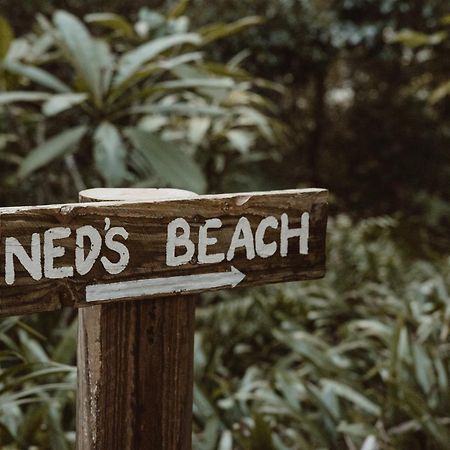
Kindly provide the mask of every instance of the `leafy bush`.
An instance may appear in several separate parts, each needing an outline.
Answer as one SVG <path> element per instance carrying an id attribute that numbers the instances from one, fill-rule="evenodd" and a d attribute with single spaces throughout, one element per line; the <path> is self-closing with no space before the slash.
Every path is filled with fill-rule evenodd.
<path id="1" fill-rule="evenodd" d="M 450 37 L 449 33 L 445 28 L 450 27 L 450 14 L 442 17 L 439 22 L 443 29 L 437 30 L 433 33 L 428 33 L 420 32 L 409 29 L 405 29 L 393 34 L 389 37 L 392 42 L 403 43 L 409 51 L 406 52 L 405 59 L 411 58 L 411 52 L 414 50 L 423 50 L 421 59 L 423 63 L 434 59 L 439 59 L 441 52 L 432 51 L 439 47 L 448 49 L 450 42 Z M 450 94 L 450 81 L 446 74 L 443 79 L 438 79 L 441 77 L 425 77 L 420 80 L 420 76 L 412 80 L 413 88 L 410 93 L 414 94 L 418 84 L 420 87 L 420 95 L 428 99 L 431 105 L 435 105 L 446 99 Z"/>
<path id="2" fill-rule="evenodd" d="M 195 411 L 197 430 L 194 448 L 199 449 L 330 449 L 415 449 L 447 449 L 450 441 L 450 399 L 448 395 L 450 378 L 449 338 L 450 322 L 450 257 L 437 258 L 434 262 L 411 258 L 409 251 L 397 243 L 396 235 L 403 229 L 392 218 L 371 219 L 354 225 L 347 217 L 340 217 L 332 224 L 330 232 L 329 272 L 323 281 L 276 286 L 238 295 L 220 294 L 220 302 L 210 299 L 211 304 L 198 311 L 199 329 L 196 345 L 196 382 Z"/>
<path id="3" fill-rule="evenodd" d="M 50 314 L 25 318 L 13 317 L 0 320 L 0 448 L 7 449 L 29 448 L 34 445 L 41 449 L 65 450 L 73 447 L 75 440 L 75 403 L 76 369 L 73 365 L 76 357 L 76 348 L 77 324 L 68 310 L 61 314 Z"/>
<path id="4" fill-rule="evenodd" d="M 266 114 L 272 105 L 253 90 L 254 85 L 269 85 L 239 69 L 236 59 L 225 65 L 208 63 L 204 58 L 204 47 L 215 40 L 257 23 L 258 18 L 246 18 L 230 24 L 211 25 L 189 33 L 189 20 L 183 15 L 184 1 L 178 6 L 166 15 L 144 9 L 135 25 L 118 15 L 104 13 L 87 15 L 84 23 L 65 11 L 56 11 L 51 22 L 39 15 L 39 33 L 14 40 L 6 22 L 0 24 L 5 33 L 1 81 L 7 90 L 0 94 L 0 104 L 9 106 L 3 113 L 7 124 L 15 128 L 14 135 L 3 130 L 2 153 L 7 162 L 6 173 L 10 173 L 15 164 L 19 166 L 15 175 L 8 178 L 12 186 L 30 179 L 39 181 L 49 167 L 53 172 L 58 167 L 54 162 L 65 158 L 65 170 L 78 190 L 87 185 L 121 186 L 133 184 L 146 185 L 170 185 L 202 193 L 209 188 L 203 168 L 214 182 L 223 173 L 225 165 L 234 160 L 245 161 L 259 139 L 274 141 L 273 124 Z M 208 150 L 207 155 L 197 155 L 199 147 Z M 31 103 L 42 104 L 41 108 L 26 105 Z"/>
<path id="5" fill-rule="evenodd" d="M 412 257 L 408 246 L 399 244 L 398 235 L 404 233 L 402 224 L 393 218 L 385 217 L 354 223 L 343 215 L 331 222 L 329 237 L 328 274 L 324 280 L 208 295 L 197 311 L 198 318 L 195 350 L 194 449 L 199 450 L 230 450 L 360 449 L 364 443 L 366 449 L 447 449 L 450 441 L 450 399 L 448 395 L 450 378 L 449 338 L 450 324 L 450 259 L 449 255 L 425 259 Z M 11 444 L 13 449 L 28 445 L 59 450 L 71 445 L 74 429 L 74 370 L 64 364 L 73 362 L 75 324 L 66 313 L 59 319 L 54 315 L 2 320 L 0 337 L 5 349 L 0 355 L 0 442 Z M 53 330 L 47 338 L 38 335 L 49 329 Z M 52 325 L 42 323 L 43 317 L 55 321 Z"/>

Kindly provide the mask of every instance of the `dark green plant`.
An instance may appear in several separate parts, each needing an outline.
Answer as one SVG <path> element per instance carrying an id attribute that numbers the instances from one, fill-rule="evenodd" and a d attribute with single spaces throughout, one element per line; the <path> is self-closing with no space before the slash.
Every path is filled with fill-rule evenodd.
<path id="1" fill-rule="evenodd" d="M 51 23 L 43 16 L 38 17 L 41 32 L 17 40 L 7 39 L 3 53 L 2 82 L 6 89 L 0 96 L 0 104 L 7 108 L 3 112 L 6 122 L 14 126 L 20 123 L 25 130 L 3 135 L 4 154 L 10 157 L 9 165 L 19 162 L 18 171 L 8 180 L 14 184 L 28 180 L 37 172 L 41 173 L 55 161 L 65 159 L 66 169 L 76 187 L 104 184 L 108 186 L 139 185 L 168 185 L 191 189 L 200 193 L 208 188 L 202 165 L 210 164 L 208 158 L 198 158 L 197 147 L 208 139 L 207 129 L 196 136 L 186 121 L 208 121 L 215 134 L 214 151 L 231 150 L 234 158 L 242 158 L 255 144 L 258 138 L 273 139 L 272 125 L 265 113 L 269 104 L 252 89 L 253 84 L 263 84 L 238 68 L 233 60 L 230 65 L 208 64 L 204 59 L 204 47 L 210 42 L 260 22 L 257 18 L 242 19 L 234 23 L 211 25 L 194 32 L 188 31 L 189 19 L 184 15 L 185 1 L 181 3 L 166 15 L 150 10 L 142 10 L 138 21 L 133 25 L 122 16 L 104 13 L 87 15 L 84 23 L 67 12 L 57 11 Z M 190 130 L 191 140 L 184 139 L 186 125 Z M 21 147 L 22 151 L 11 150 L 12 145 Z"/>
<path id="2" fill-rule="evenodd" d="M 364 444 L 367 448 L 385 450 L 446 450 L 450 437 L 450 399 L 448 395 L 450 380 L 449 338 L 450 326 L 450 260 L 448 255 L 412 256 L 406 241 L 402 244 L 398 237 L 406 231 L 398 219 L 383 217 L 355 223 L 344 215 L 331 222 L 329 237 L 328 272 L 325 280 L 207 295 L 197 312 L 197 327 L 195 351 L 194 448 L 201 450 L 247 450 L 360 449 Z M 65 365 L 74 363 L 76 324 L 66 312 L 58 320 L 58 315 L 3 319 L 0 324 L 0 439 L 14 450 L 28 444 L 58 450 L 73 445 L 75 369 Z"/>
<path id="3" fill-rule="evenodd" d="M 33 445 L 43 449 L 62 450 L 73 448 L 74 439 L 76 368 L 71 365 L 75 362 L 77 325 L 74 321 L 67 323 L 70 317 L 63 313 L 52 325 L 52 331 L 45 330 L 46 336 L 31 325 L 35 320 L 13 317 L 0 320 L 0 441 L 2 449 L 28 448 Z"/>
<path id="4" fill-rule="evenodd" d="M 426 66 L 429 61 L 442 58 L 449 51 L 450 41 L 450 35 L 448 30 L 450 26 L 450 14 L 440 18 L 439 24 L 442 28 L 431 33 L 421 32 L 410 29 L 405 29 L 391 34 L 388 38 L 390 42 L 403 44 L 409 50 L 404 56 L 405 59 L 411 60 L 418 65 L 423 67 L 427 70 Z M 424 74 L 422 73 L 411 81 L 411 94 L 428 98 L 430 104 L 435 105 L 445 100 L 450 94 L 450 81 L 447 76 L 443 77 L 439 74 L 429 73 Z"/>
<path id="5" fill-rule="evenodd" d="M 450 441 L 450 399 L 448 395 L 450 379 L 449 341 L 450 323 L 450 262 L 448 255 L 426 260 L 419 258 L 412 259 L 407 246 L 401 246 L 396 236 L 402 229 L 402 224 L 388 217 L 367 220 L 357 224 L 342 215 L 330 225 L 328 272 L 325 280 L 271 287 L 238 295 L 222 294 L 210 297 L 210 305 L 198 310 L 199 330 L 196 343 L 196 391 L 194 412 L 197 428 L 194 447 L 200 449 L 260 449 L 259 436 L 264 436 L 264 448 L 281 450 L 328 449 L 357 449 L 364 448 L 398 450 L 447 449 Z"/>

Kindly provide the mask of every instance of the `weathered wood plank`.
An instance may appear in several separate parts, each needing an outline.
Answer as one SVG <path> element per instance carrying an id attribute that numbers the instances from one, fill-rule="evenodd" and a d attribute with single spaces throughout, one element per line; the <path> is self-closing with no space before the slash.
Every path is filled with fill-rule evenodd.
<path id="1" fill-rule="evenodd" d="M 325 237 L 327 217 L 327 191 L 318 189 L 308 189 L 253 193 L 217 195 L 149 202 L 106 202 L 36 207 L 0 208 L 0 316 L 54 310 L 64 306 L 80 307 L 116 300 L 131 300 L 153 291 L 156 297 L 200 292 L 231 287 L 238 279 L 240 287 L 277 282 L 318 278 L 323 276 L 325 271 Z M 169 234 L 169 224 L 178 218 L 188 226 L 194 251 L 189 260 L 175 266 L 169 261 L 168 236 L 178 245 L 181 241 L 175 237 L 183 234 L 183 228 L 175 228 Z M 297 228 L 304 230 L 308 224 L 307 251 L 301 254 L 301 237 L 286 234 Z M 174 259 L 187 251 L 181 244 L 171 248 Z M 251 239 L 247 237 L 242 220 L 249 220 Z M 211 263 L 206 260 L 213 254 L 221 261 Z M 220 228 L 217 221 L 210 222 L 209 229 L 204 224 L 211 219 L 220 219 Z M 111 298 L 103 298 L 98 292 L 110 292 Z M 102 241 L 97 255 L 95 242 Z M 282 255 L 282 245 L 286 246 L 287 255 Z M 199 241 L 205 244 L 203 250 L 199 249 Z M 281 231 L 284 216 L 284 239 Z M 272 218 L 262 226 L 262 221 Z"/>

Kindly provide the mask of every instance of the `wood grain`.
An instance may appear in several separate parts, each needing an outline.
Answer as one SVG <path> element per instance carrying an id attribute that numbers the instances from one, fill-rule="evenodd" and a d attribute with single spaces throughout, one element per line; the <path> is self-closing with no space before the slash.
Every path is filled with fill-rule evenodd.
<path id="1" fill-rule="evenodd" d="M 187 296 L 182 298 L 157 299 L 102 305 L 81 309 L 79 313 L 77 423 L 77 450 L 189 450 L 191 446 L 192 418 L 193 362 L 194 319 L 195 315 L 195 297 Z"/>
<path id="2" fill-rule="evenodd" d="M 325 274 L 325 240 L 327 216 L 327 191 L 319 189 L 309 189 L 256 193 L 232 194 L 163 200 L 131 202 L 107 202 L 35 207 L 7 208 L 0 209 L 0 315 L 11 315 L 54 310 L 64 306 L 81 307 L 86 306 L 86 286 L 91 284 L 208 273 L 229 271 L 232 265 L 247 275 L 241 285 L 248 286 L 278 282 L 319 278 Z M 16 262 L 16 280 L 12 286 L 7 286 L 4 279 L 5 237 L 16 237 L 29 253 L 32 233 L 43 233 L 53 227 L 68 227 L 73 232 L 69 238 L 57 242 L 65 247 L 65 256 L 57 259 L 58 266 L 74 265 L 75 240 L 74 236 L 78 227 L 90 225 L 97 229 L 104 239 L 105 218 L 110 218 L 112 227 L 123 226 L 129 234 L 126 244 L 130 252 L 130 263 L 124 271 L 116 275 L 107 274 L 98 260 L 87 275 L 55 280 L 44 279 L 35 282 L 24 268 Z M 279 219 L 284 212 L 289 215 L 291 227 L 299 227 L 302 212 L 310 212 L 309 254 L 299 255 L 298 240 L 290 239 L 288 256 L 283 258 L 278 253 L 269 258 L 256 257 L 249 262 L 243 249 L 238 250 L 234 259 L 215 264 L 198 264 L 195 256 L 189 264 L 177 267 L 167 267 L 166 262 L 166 250 L 167 226 L 173 219 L 182 217 L 190 224 L 192 241 L 197 241 L 199 228 L 209 218 L 220 218 L 223 223 L 222 229 L 211 232 L 220 240 L 214 247 L 214 252 L 226 252 L 238 220 L 243 216 L 248 218 L 254 231 L 262 219 L 270 215 Z M 269 229 L 266 235 L 268 241 L 279 239 L 279 230 Z M 115 256 L 106 249 L 101 253 L 111 259 Z M 197 292 L 203 291 L 200 285 Z"/>
<path id="3" fill-rule="evenodd" d="M 193 354 L 195 308 L 196 298 L 192 296 L 164 299 L 153 298 L 132 302 L 121 302 L 80 309 L 79 314 L 77 421 L 77 450 L 190 450 L 192 428 Z M 151 190 L 137 193 L 130 190 L 122 195 L 134 198 L 186 194 L 163 191 L 156 193 Z M 114 190 L 84 193 L 83 199 L 108 198 L 120 198 Z"/>

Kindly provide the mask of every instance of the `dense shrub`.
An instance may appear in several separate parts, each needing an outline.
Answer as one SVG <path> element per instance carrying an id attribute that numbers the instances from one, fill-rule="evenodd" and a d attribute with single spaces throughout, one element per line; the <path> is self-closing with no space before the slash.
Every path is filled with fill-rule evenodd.
<path id="1" fill-rule="evenodd" d="M 449 393 L 450 371 L 449 344 L 450 318 L 450 260 L 448 256 L 435 259 L 411 258 L 409 249 L 398 242 L 397 235 L 402 232 L 402 225 L 390 217 L 371 219 L 356 224 L 341 215 L 330 226 L 328 273 L 324 281 L 269 287 L 237 296 L 225 294 L 210 299 L 211 304 L 200 309 L 196 351 L 197 378 L 195 408 L 198 430 L 194 447 L 198 449 L 255 449 L 355 449 L 359 448 L 382 449 L 447 449 L 450 441 Z"/>
<path id="2" fill-rule="evenodd" d="M 365 442 L 372 449 L 447 449 L 450 441 L 449 395 L 450 369 L 449 346 L 450 316 L 450 261 L 449 257 L 411 256 L 409 247 L 398 242 L 397 235 L 402 233 L 402 224 L 388 216 L 356 223 L 341 215 L 330 225 L 328 271 L 325 280 L 210 295 L 198 309 L 195 359 L 194 446 L 195 450 L 270 449 L 357 449 Z M 18 319 L 3 319 L 0 323 L 0 366 L 0 441 L 5 448 L 14 449 L 35 445 L 56 450 L 70 447 L 74 437 L 74 367 L 76 321 L 66 312 Z"/>
<path id="3" fill-rule="evenodd" d="M 229 170 L 229 166 L 258 165 L 261 160 L 273 159 L 270 151 L 280 127 L 268 114 L 273 112 L 273 105 L 255 90 L 256 86 L 273 89 L 271 83 L 253 77 L 239 68 L 237 59 L 226 64 L 210 63 L 205 56 L 205 48 L 216 40 L 255 24 L 259 19 L 249 18 L 226 24 L 213 24 L 192 32 L 182 4 L 165 15 L 148 9 L 142 10 L 135 24 L 116 14 L 101 13 L 85 16 L 84 23 L 75 16 L 64 11 L 56 11 L 51 21 L 40 15 L 36 32 L 14 40 L 8 22 L 0 22 L 2 32 L 5 36 L 1 60 L 0 82 L 6 92 L 0 92 L 0 104 L 4 125 L 0 150 L 4 165 L 0 170 L 4 175 L 0 181 L 3 186 L 15 191 L 19 182 L 34 196 L 27 201 L 55 197 L 57 201 L 66 201 L 85 186 L 169 185 L 200 192 L 222 190 L 225 176 L 243 174 L 240 170 Z M 250 154 L 260 144 L 267 147 Z"/>

